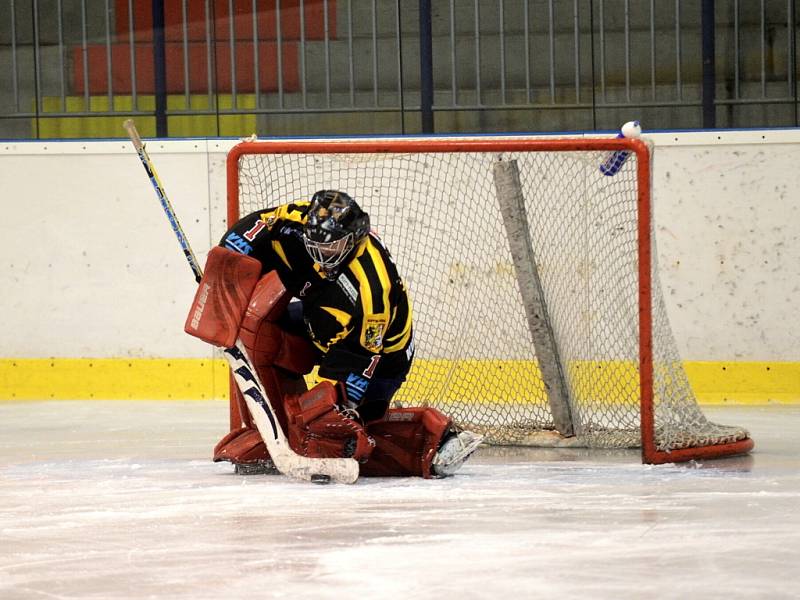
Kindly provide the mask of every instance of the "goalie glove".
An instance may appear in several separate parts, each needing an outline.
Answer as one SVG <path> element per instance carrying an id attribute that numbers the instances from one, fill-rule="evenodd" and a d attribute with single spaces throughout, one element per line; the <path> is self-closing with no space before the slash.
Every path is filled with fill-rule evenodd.
<path id="1" fill-rule="evenodd" d="M 367 461 L 376 445 L 374 439 L 367 434 L 355 411 L 343 410 L 339 407 L 337 389 L 329 382 L 323 381 L 310 390 L 301 394 L 290 394 L 285 397 L 285 407 L 288 423 L 290 443 L 296 452 L 311 458 L 353 458 L 362 463 Z"/>

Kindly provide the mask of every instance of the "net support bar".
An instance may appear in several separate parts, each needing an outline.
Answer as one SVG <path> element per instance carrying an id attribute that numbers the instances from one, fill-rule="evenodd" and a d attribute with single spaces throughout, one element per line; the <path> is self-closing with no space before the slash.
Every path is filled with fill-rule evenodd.
<path id="1" fill-rule="evenodd" d="M 516 160 L 497 160 L 492 167 L 498 202 L 506 231 L 523 306 L 555 426 L 563 436 L 573 436 L 575 433 L 565 380 L 558 351 L 550 321 L 534 252 L 529 235 L 530 230 L 525 211 L 525 203 Z"/>

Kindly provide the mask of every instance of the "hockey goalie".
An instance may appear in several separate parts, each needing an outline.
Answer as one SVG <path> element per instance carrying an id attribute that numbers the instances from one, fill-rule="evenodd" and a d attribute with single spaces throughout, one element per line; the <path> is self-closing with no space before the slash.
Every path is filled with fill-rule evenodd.
<path id="1" fill-rule="evenodd" d="M 448 417 L 432 407 L 390 408 L 391 399 L 406 379 L 414 357 L 412 310 L 407 291 L 388 250 L 370 228 L 370 219 L 351 196 L 342 191 L 322 190 L 305 200 L 256 211 L 237 222 L 209 254 L 205 272 L 186 323 L 186 332 L 221 347 L 237 336 L 243 344 L 269 398 L 292 451 L 307 458 L 352 458 L 360 462 L 360 475 L 442 477 L 455 473 L 480 444 L 481 436 L 456 428 Z M 269 464 L 270 458 L 259 432 L 245 414 L 242 426 L 226 435 L 215 448 L 214 461 L 230 461 L 240 467 Z M 305 377 L 316 366 L 318 383 L 308 390 Z"/>

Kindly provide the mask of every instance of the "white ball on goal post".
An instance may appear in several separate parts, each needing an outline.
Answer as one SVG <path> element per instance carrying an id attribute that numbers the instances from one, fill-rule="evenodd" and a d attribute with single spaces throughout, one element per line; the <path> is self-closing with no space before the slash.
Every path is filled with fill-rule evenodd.
<path id="1" fill-rule="evenodd" d="M 622 126 L 620 130 L 622 134 L 625 138 L 640 138 L 642 131 L 639 120 L 627 122 Z"/>

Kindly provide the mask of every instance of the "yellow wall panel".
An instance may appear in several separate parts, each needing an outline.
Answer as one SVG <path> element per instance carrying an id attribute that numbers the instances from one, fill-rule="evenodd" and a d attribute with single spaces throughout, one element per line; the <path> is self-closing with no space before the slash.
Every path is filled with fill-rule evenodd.
<path id="1" fill-rule="evenodd" d="M 170 359 L 87 359 L 53 358 L 49 359 L 0 359 L 0 400 L 85 399 L 141 399 L 152 400 L 228 398 L 228 369 L 225 361 L 182 358 Z M 800 403 L 800 364 L 775 362 L 688 362 L 684 366 L 695 394 L 701 404 L 743 404 Z M 519 382 L 524 375 L 534 394 L 541 395 L 541 383 L 534 364 L 524 361 L 462 361 L 450 372 L 450 362 L 443 360 L 418 360 L 406 387 L 407 396 L 423 399 L 435 397 L 447 401 L 462 400 L 468 393 L 470 382 L 479 377 L 499 381 L 507 378 Z M 594 364 L 593 368 L 629 377 L 631 369 Z M 500 387 L 493 397 L 482 399 L 501 403 L 507 400 Z M 441 385 L 446 373 L 450 373 L 446 388 Z M 620 398 L 620 402 L 629 402 L 631 398 Z"/>

